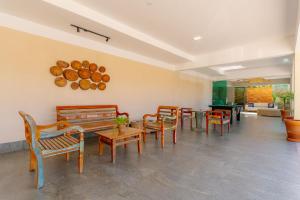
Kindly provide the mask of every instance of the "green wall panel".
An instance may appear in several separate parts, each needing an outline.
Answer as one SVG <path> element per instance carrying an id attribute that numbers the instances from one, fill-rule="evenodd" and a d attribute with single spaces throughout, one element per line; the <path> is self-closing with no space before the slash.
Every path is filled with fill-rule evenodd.
<path id="1" fill-rule="evenodd" d="M 226 105 L 227 103 L 227 81 L 225 80 L 223 81 L 214 81 L 213 83 L 213 87 L 212 104 L 215 105 Z"/>

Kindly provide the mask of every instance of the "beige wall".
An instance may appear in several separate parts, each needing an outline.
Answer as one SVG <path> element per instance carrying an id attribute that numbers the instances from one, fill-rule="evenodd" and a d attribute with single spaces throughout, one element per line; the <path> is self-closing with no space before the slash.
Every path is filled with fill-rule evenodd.
<path id="1" fill-rule="evenodd" d="M 17 113 L 18 109 L 32 114 L 38 123 L 47 123 L 55 121 L 55 105 L 109 104 L 118 104 L 121 111 L 129 112 L 131 119 L 141 119 L 144 113 L 154 112 L 157 106 L 161 104 L 166 105 L 174 105 L 198 108 L 205 107 L 209 104 L 211 97 L 211 82 L 176 72 L 174 72 L 144 64 L 82 48 L 36 36 L 4 28 L 0 28 L 0 42 L 1 46 L 0 53 L 1 70 L 0 77 L 1 90 L 0 143 L 15 141 L 24 139 L 23 123 Z M 60 88 L 54 85 L 54 78 L 49 72 L 49 67 L 55 64 L 57 59 L 62 59 L 68 61 L 75 59 L 81 60 L 85 59 L 106 66 L 109 74 L 111 75 L 111 81 L 104 92 L 90 90 L 86 91 L 77 90 L 73 91 L 69 87 Z"/>

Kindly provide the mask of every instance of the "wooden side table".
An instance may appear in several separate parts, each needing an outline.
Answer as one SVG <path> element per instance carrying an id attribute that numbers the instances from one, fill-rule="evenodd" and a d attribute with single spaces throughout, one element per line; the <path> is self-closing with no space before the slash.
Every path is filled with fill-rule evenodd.
<path id="1" fill-rule="evenodd" d="M 145 144 L 146 138 L 146 133 L 144 131 L 143 120 L 139 120 L 135 121 L 131 121 L 130 123 L 130 127 L 139 129 L 143 130 L 142 133 L 143 137 L 143 141 Z"/>
<path id="2" fill-rule="evenodd" d="M 116 147 L 120 145 L 124 145 L 125 149 L 127 144 L 133 142 L 137 142 L 138 153 L 141 154 L 142 152 L 141 139 L 141 135 L 143 131 L 144 130 L 140 129 L 127 127 L 123 129 L 121 133 L 120 133 L 118 128 L 94 132 L 99 135 L 99 155 L 103 155 L 104 151 L 104 144 L 106 144 L 110 145 L 111 149 L 111 160 L 114 164 L 116 157 Z"/>

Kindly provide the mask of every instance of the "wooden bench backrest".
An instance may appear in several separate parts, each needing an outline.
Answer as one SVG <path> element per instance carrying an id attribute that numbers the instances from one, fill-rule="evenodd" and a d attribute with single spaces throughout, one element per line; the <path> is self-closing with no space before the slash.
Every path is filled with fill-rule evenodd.
<path id="1" fill-rule="evenodd" d="M 118 107 L 117 105 L 89 105 L 87 106 L 58 106 L 56 107 L 57 115 L 57 121 L 67 121 L 74 124 L 80 124 L 97 122 L 104 121 L 114 121 L 118 115 L 119 114 Z"/>

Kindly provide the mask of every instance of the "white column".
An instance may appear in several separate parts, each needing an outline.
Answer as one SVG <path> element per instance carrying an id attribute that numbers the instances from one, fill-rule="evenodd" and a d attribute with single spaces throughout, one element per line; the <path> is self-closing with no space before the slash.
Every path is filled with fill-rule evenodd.
<path id="1" fill-rule="evenodd" d="M 295 119 L 300 120 L 300 52 L 296 52 L 295 55 L 294 65 L 293 70 L 293 75 L 292 79 L 294 79 L 294 83 L 292 83 L 292 88 L 294 91 L 295 96 L 294 99 L 294 115 Z"/>

